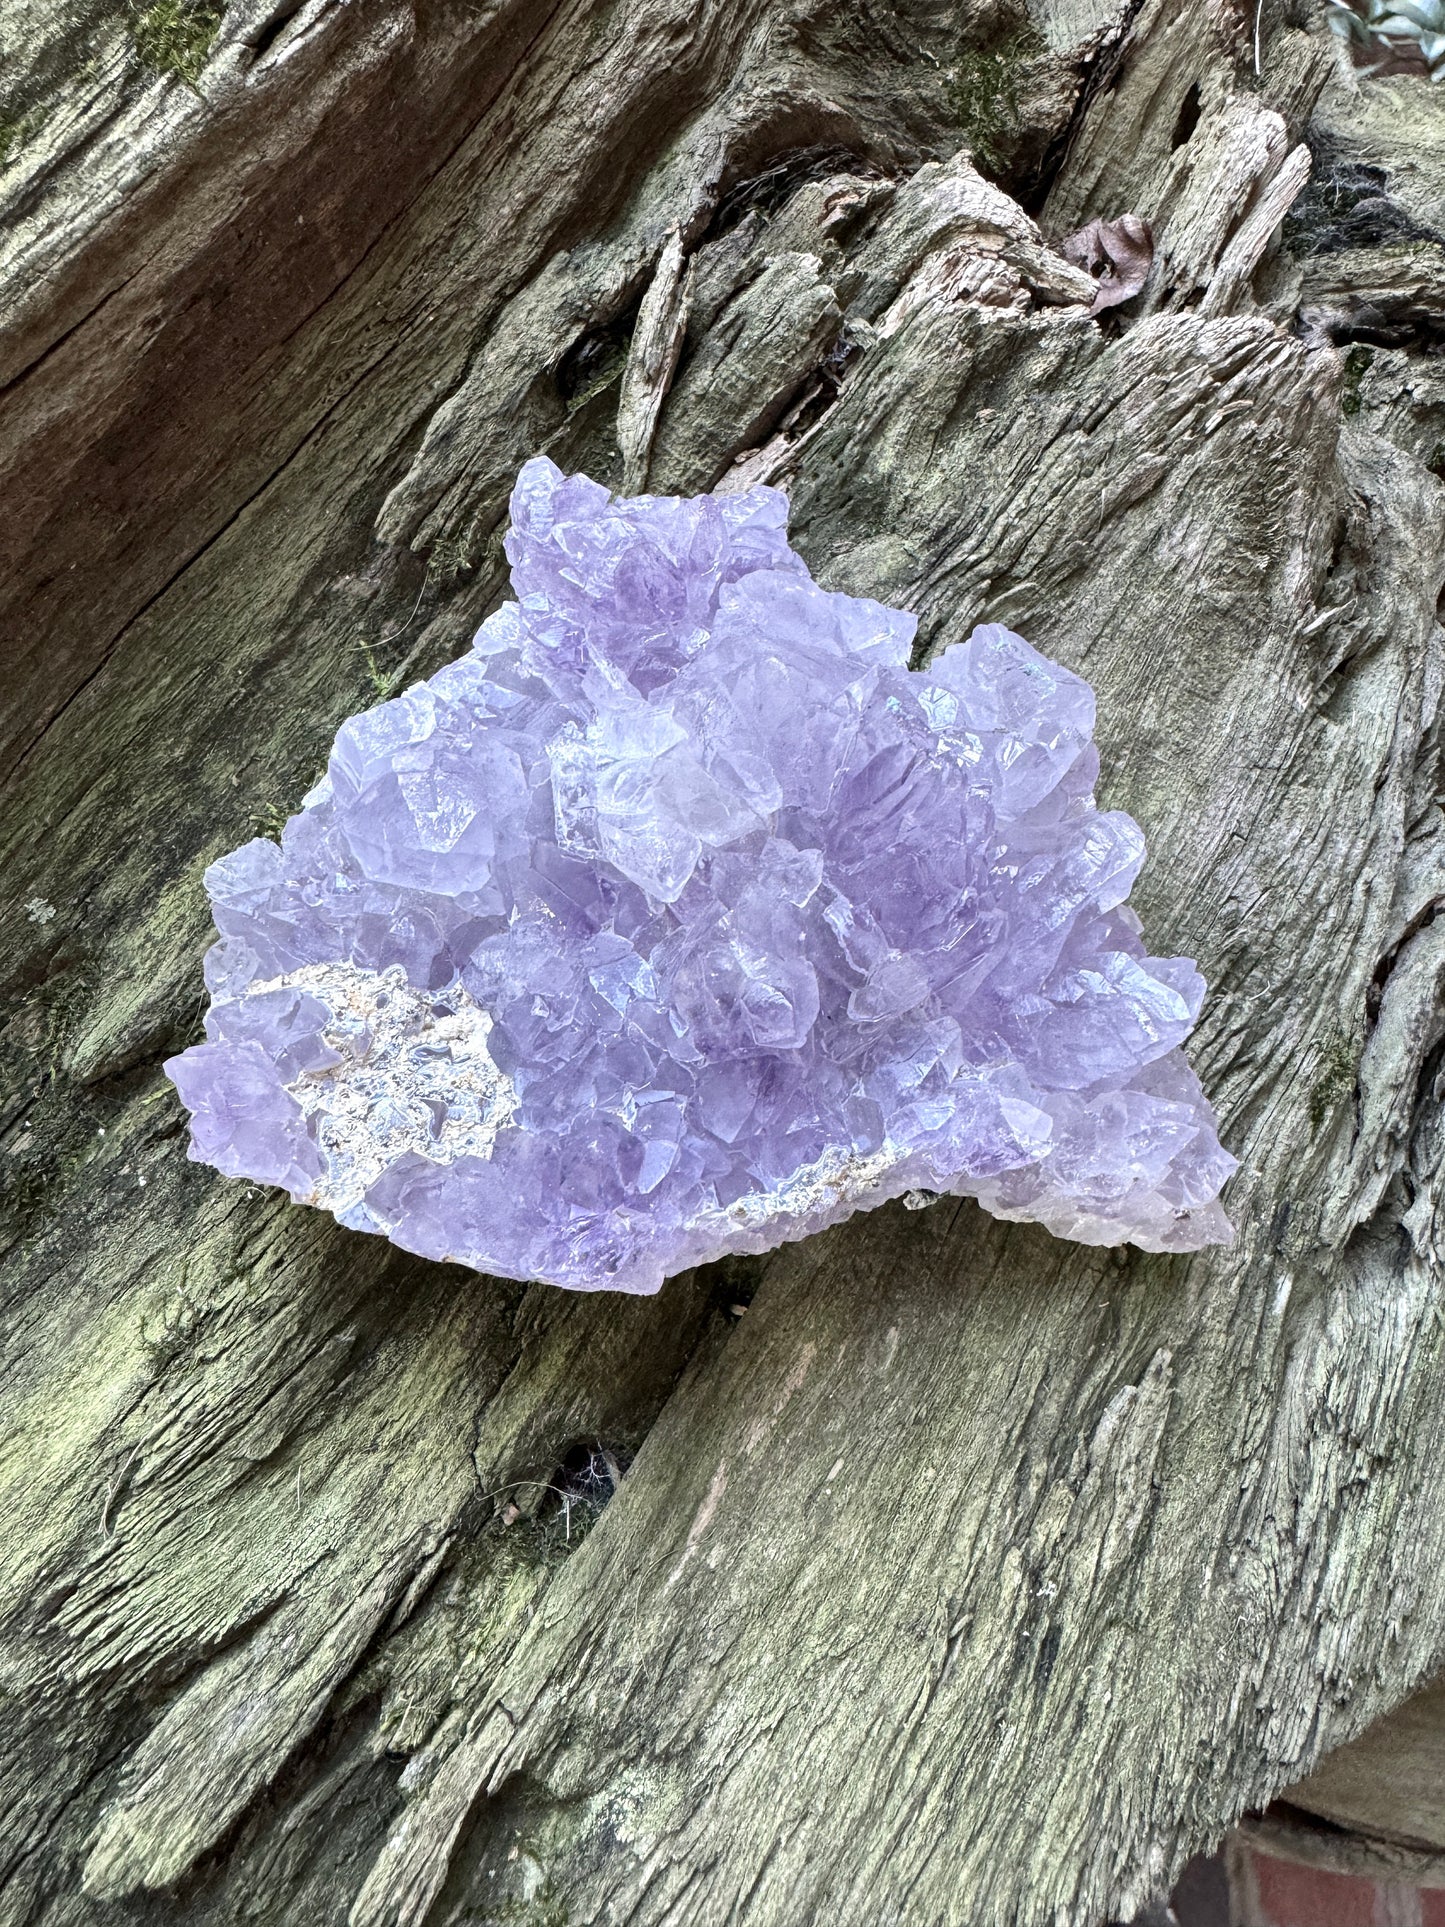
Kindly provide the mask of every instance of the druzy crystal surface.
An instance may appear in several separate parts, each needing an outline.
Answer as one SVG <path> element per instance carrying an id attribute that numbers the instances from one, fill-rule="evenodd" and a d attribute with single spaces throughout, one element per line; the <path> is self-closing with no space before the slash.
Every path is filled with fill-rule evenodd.
<path id="1" fill-rule="evenodd" d="M 340 728 L 325 777 L 276 842 L 249 841 L 206 873 L 220 939 L 207 956 L 207 1039 L 166 1066 L 192 1116 L 192 1157 L 288 1192 L 420 1254 L 565 1286 L 652 1292 L 675 1270 L 731 1252 L 756 1252 L 912 1190 L 969 1194 L 1001 1218 L 1035 1220 L 1064 1238 L 1178 1251 L 1230 1237 L 1216 1194 L 1234 1166 L 1181 1048 L 1205 989 L 1192 961 L 1148 957 L 1127 898 L 1145 851 L 1135 822 L 1094 806 L 1093 692 L 1006 628 L 983 626 L 920 673 L 908 670 L 914 618 L 871 601 L 822 591 L 786 542 L 786 498 L 769 489 L 695 499 L 622 499 L 539 458 L 520 472 L 507 545 L 516 597 L 485 622 L 469 655 Z"/>

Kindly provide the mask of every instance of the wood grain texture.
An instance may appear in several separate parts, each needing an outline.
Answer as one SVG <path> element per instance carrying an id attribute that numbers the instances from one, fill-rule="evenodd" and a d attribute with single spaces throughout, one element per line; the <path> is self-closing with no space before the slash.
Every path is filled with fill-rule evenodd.
<path id="1" fill-rule="evenodd" d="M 1305 6 L 1265 4 L 1262 73 L 1233 8 L 974 5 L 648 0 L 408 9 L 356 3 L 227 13 L 196 90 L 140 69 L 117 21 L 76 11 L 30 63 L 44 116 L 0 176 L 9 381 L 0 444 L 7 503 L 3 969 L 2 1640 L 10 1712 L 0 1756 L 0 1922 L 502 1923 L 1096 1923 L 1140 1913 L 1185 1860 L 1403 1699 L 1445 1659 L 1440 1107 L 1445 860 L 1438 771 L 1445 559 L 1435 264 L 1412 122 L 1429 104 L 1398 77 L 1361 97 Z M 1106 803 L 1134 811 L 1152 843 L 1137 901 L 1156 949 L 1197 954 L 1213 987 L 1193 1053 L 1243 1167 L 1229 1194 L 1237 1245 L 1187 1261 L 1083 1251 L 953 1202 L 879 1212 L 773 1256 L 683 1276 L 651 1302 L 523 1289 L 421 1262 L 185 1162 L 183 1116 L 158 1062 L 196 1032 L 205 862 L 298 804 L 341 717 L 453 656 L 505 588 L 500 538 L 514 468 L 539 448 L 612 484 L 646 454 L 658 487 L 772 479 L 791 492 L 795 540 L 825 584 L 913 608 L 925 657 L 987 619 L 1008 621 L 1097 685 Z M 1092 320 L 1087 279 L 1050 245 L 1083 221 L 1130 211 L 1155 223 L 1157 277 L 1140 302 Z M 1362 237 L 1345 188 L 1365 154 L 1396 220 Z M 976 124 L 979 72 L 1012 75 L 987 130 Z M 967 161 L 987 131 L 998 184 Z"/>

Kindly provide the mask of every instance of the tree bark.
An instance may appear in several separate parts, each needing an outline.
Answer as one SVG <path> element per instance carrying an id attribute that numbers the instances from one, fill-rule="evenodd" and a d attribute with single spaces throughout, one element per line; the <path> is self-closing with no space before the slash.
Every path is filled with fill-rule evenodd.
<path id="1" fill-rule="evenodd" d="M 0 1922 L 399 1923 L 1096 1923 L 1141 1913 L 1187 1859 L 1405 1698 L 1445 1660 L 1441 1151 L 1445 869 L 1438 740 L 1445 560 L 1445 121 L 1425 79 L 1356 77 L 1310 5 L 1274 0 L 703 0 L 260 0 L 131 12 L 0 4 L 17 56 L 0 86 L 4 692 L 4 1507 Z M 1227 1196 L 1237 1244 L 1186 1260 L 1078 1249 L 958 1202 L 886 1208 L 771 1256 L 683 1275 L 648 1302 L 521 1287 L 422 1262 L 185 1161 L 184 1116 L 158 1064 L 197 1034 L 207 861 L 298 807 L 340 719 L 453 657 L 506 588 L 500 539 L 514 470 L 539 449 L 614 486 L 787 488 L 796 542 L 824 584 L 914 609 L 923 659 L 1000 619 L 1095 683 L 1106 803 L 1133 811 L 1152 843 L 1137 901 L 1155 951 L 1196 954 L 1213 989 L 1191 1051 L 1242 1167 Z M 1063 237 L 1128 212 L 1152 224 L 1150 279 L 1133 301 L 1099 315 Z"/>

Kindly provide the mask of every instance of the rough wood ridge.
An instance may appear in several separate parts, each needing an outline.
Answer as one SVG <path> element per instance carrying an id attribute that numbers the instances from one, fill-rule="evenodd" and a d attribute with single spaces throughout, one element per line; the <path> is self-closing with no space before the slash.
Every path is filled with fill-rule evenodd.
<path id="1" fill-rule="evenodd" d="M 1440 1177 L 1445 895 L 1437 722 L 1445 660 L 1445 135 L 1424 79 L 1357 80 L 1304 0 L 1254 6 L 1200 0 L 350 0 L 31 9 L 2 0 L 0 220 L 3 717 L 3 1485 L 0 1923 L 254 1922 L 1083 1927 L 1140 1912 L 1189 1856 L 1400 1700 L 1445 1660 L 1445 1328 Z M 653 1302 L 525 1290 L 422 1263 L 185 1162 L 183 1116 L 158 1062 L 196 1033 L 205 862 L 298 804 L 341 717 L 452 656 L 503 591 L 502 518 L 515 466 L 539 448 L 606 481 L 683 492 L 771 479 L 791 492 L 795 539 L 824 583 L 915 609 L 925 653 L 1001 619 L 1096 683 L 1107 802 L 1135 812 L 1152 842 L 1139 903 L 1156 950 L 1197 954 L 1213 988 L 1193 1054 L 1244 1168 L 1229 1193 L 1237 1245 L 1187 1261 L 1085 1252 L 953 1203 L 881 1211 L 770 1258 L 678 1278 Z M 1063 238 L 1128 212 L 1151 223 L 1154 263 L 1138 297 L 1099 316 Z"/>

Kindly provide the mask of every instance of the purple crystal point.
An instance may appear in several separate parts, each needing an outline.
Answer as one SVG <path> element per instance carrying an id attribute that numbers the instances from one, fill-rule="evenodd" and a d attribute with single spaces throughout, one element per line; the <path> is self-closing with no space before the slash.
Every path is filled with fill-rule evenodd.
<path id="1" fill-rule="evenodd" d="M 766 487 L 718 498 L 620 500 L 538 458 L 518 476 L 507 545 L 517 597 L 486 621 L 470 654 L 339 730 L 326 776 L 275 844 L 247 843 L 206 874 L 221 940 L 207 958 L 207 1039 L 166 1066 L 193 1116 L 191 1156 L 287 1191 L 421 1254 L 576 1288 L 654 1292 L 668 1273 L 731 1252 L 763 1250 L 915 1189 L 954 1193 L 1085 1242 L 1179 1252 L 1231 1237 L 1217 1194 L 1234 1166 L 1181 1049 L 1205 989 L 1191 961 L 1149 958 L 1126 900 L 1145 851 L 1132 819 L 1094 808 L 1093 691 L 1009 630 L 984 625 L 921 674 L 907 668 L 915 621 L 898 610 L 818 589 L 786 541 L 786 499 Z"/>

